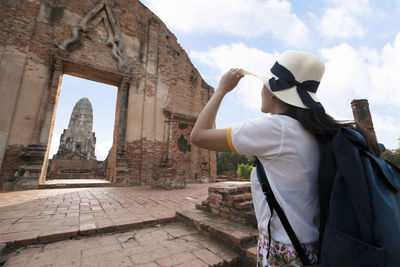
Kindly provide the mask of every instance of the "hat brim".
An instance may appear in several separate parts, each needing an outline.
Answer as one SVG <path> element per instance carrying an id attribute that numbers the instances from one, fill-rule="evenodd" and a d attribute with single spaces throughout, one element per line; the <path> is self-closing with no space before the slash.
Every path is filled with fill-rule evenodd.
<path id="1" fill-rule="evenodd" d="M 280 99 L 282 101 L 286 103 L 300 108 L 309 109 L 309 107 L 305 106 L 297 92 L 297 86 L 294 86 L 283 90 L 272 92 L 269 84 L 269 80 L 274 77 L 278 78 L 271 73 L 270 73 L 266 75 L 262 75 L 253 73 L 246 70 L 241 69 L 241 74 L 246 75 L 254 76 L 255 77 L 262 81 L 263 84 L 268 88 L 270 92 Z M 316 93 L 308 92 L 308 93 L 314 101 L 319 102 Z"/>

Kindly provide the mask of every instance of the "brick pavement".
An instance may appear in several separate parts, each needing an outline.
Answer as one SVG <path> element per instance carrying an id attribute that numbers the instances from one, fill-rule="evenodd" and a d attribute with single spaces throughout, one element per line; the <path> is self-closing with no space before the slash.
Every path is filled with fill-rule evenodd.
<path id="1" fill-rule="evenodd" d="M 176 211 L 181 211 L 192 208 L 203 200 L 207 198 L 209 184 L 188 184 L 186 189 L 170 191 L 158 190 L 152 190 L 149 186 L 129 187 L 88 188 L 70 189 L 49 189 L 9 192 L 0 192 L 0 243 L 6 243 L 10 246 L 17 247 L 58 240 L 74 237 L 78 235 L 89 235 L 141 227 L 171 221 L 175 216 Z"/>
<path id="2" fill-rule="evenodd" d="M 193 229 L 177 223 L 171 223 L 166 225 L 161 225 L 115 234 L 106 234 L 98 236 L 67 240 L 52 243 L 21 248 L 6 255 L 6 262 L 3 266 L 80 266 L 84 267 L 89 266 L 181 266 L 199 267 L 204 266 L 237 266 L 239 256 L 214 242 L 199 234 Z"/>

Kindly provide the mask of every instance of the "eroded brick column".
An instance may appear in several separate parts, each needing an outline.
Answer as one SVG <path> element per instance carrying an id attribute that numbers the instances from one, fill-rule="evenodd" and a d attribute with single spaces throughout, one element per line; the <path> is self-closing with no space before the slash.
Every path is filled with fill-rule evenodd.
<path id="1" fill-rule="evenodd" d="M 366 128 L 377 141 L 376 136 L 376 135 L 374 130 L 372 118 L 370 113 L 368 100 L 364 99 L 356 99 L 351 102 L 351 104 L 354 120 L 362 126 Z"/>
<path id="2" fill-rule="evenodd" d="M 126 138 L 127 121 L 128 103 L 129 103 L 128 99 L 130 87 L 130 78 L 124 77 L 121 84 L 119 97 L 118 104 L 119 111 L 117 121 L 117 135 L 116 158 L 115 166 L 116 168 L 116 178 L 115 182 L 118 184 L 127 186 L 132 184 L 129 174 L 129 170 L 130 171 L 128 162 Z"/>

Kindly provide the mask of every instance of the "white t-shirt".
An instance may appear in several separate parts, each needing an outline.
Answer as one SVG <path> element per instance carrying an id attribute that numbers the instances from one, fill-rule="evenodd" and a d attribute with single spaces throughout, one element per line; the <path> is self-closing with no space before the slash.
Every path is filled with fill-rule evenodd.
<path id="1" fill-rule="evenodd" d="M 246 121 L 228 128 L 227 139 L 232 151 L 247 155 L 253 155 L 258 156 L 265 169 L 266 174 L 275 197 L 282 208 L 301 243 L 306 244 L 315 243 L 318 239 L 319 210 L 317 180 L 319 164 L 319 147 L 315 137 L 302 127 L 298 121 L 288 116 L 282 115 L 267 115 L 264 117 Z M 251 185 L 254 208 L 258 223 L 259 232 L 268 235 L 268 221 L 270 217 L 270 210 L 258 180 L 255 167 L 251 174 Z M 275 211 L 271 223 L 271 231 L 272 239 L 289 245 L 291 242 Z"/>

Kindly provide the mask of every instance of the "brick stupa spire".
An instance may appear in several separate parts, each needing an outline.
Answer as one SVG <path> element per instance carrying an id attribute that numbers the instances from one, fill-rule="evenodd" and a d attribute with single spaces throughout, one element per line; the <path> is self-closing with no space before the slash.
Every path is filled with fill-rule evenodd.
<path id="1" fill-rule="evenodd" d="M 93 111 L 92 106 L 88 98 L 84 97 L 77 102 L 74 107 L 69 122 L 68 129 L 64 129 L 64 131 L 60 138 L 60 144 L 55 158 L 60 159 L 71 159 L 92 160 L 96 160 L 95 151 L 96 138 L 94 132 L 92 132 L 93 120 Z"/>

